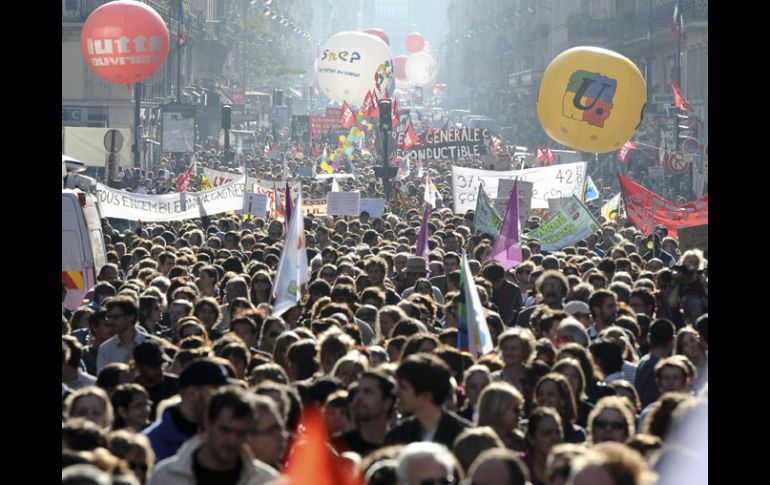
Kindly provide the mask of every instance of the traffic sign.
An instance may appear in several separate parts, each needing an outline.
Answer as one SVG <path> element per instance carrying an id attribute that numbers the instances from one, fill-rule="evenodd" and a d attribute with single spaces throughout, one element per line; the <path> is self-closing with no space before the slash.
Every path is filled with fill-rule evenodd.
<path id="1" fill-rule="evenodd" d="M 106 150 L 112 153 L 120 152 L 123 144 L 123 135 L 119 130 L 115 129 L 110 129 L 105 133 L 104 140 L 104 146 Z"/>
<path id="2" fill-rule="evenodd" d="M 693 138 L 688 138 L 681 143 L 682 150 L 686 153 L 691 154 L 695 154 L 699 152 L 700 145 L 697 139 Z"/>
<path id="3" fill-rule="evenodd" d="M 688 166 L 688 162 L 684 159 L 684 155 L 680 152 L 675 152 L 671 157 L 669 161 L 669 166 L 671 171 L 676 174 L 682 174 L 687 170 Z"/>

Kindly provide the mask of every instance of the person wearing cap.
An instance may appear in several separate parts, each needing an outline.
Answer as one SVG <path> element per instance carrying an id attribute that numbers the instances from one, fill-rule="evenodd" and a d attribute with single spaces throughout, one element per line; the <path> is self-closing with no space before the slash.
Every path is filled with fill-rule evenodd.
<path id="1" fill-rule="evenodd" d="M 150 413 L 150 420 L 154 421 L 158 405 L 161 401 L 177 394 L 179 386 L 178 378 L 164 372 L 164 363 L 171 363 L 171 359 L 166 355 L 160 342 L 156 340 L 146 340 L 136 346 L 133 353 L 134 365 L 138 373 L 135 382 L 143 386 L 147 391 L 152 402 Z"/>
<path id="2" fill-rule="evenodd" d="M 249 485 L 263 484 L 277 478 L 279 474 L 274 468 L 254 458 L 246 442 L 249 432 L 256 427 L 256 408 L 255 397 L 244 390 L 236 387 L 227 387 L 214 393 L 205 409 L 204 431 L 186 442 L 175 455 L 161 461 L 156 467 L 148 485 L 188 485 L 207 483 Z"/>
<path id="3" fill-rule="evenodd" d="M 415 256 L 410 256 L 407 260 L 406 264 L 401 271 L 404 277 L 404 287 L 402 291 L 412 287 L 419 278 L 427 278 L 428 274 L 430 273 L 427 261 L 424 258 Z"/>
<path id="4" fill-rule="evenodd" d="M 592 321 L 590 308 L 587 303 L 579 300 L 573 300 L 564 305 L 564 310 L 578 321 L 583 324 L 586 330 L 591 327 L 593 323 Z"/>
<path id="5" fill-rule="evenodd" d="M 233 373 L 226 361 L 221 359 L 206 358 L 195 359 L 184 368 L 179 378 L 179 393 L 182 399 L 178 404 L 168 407 L 164 410 L 160 419 L 143 431 L 149 438 L 156 456 L 156 461 L 160 461 L 175 454 L 186 440 L 195 435 L 202 424 L 207 401 L 217 387 L 230 383 L 237 384 L 236 380 L 232 379 Z"/>

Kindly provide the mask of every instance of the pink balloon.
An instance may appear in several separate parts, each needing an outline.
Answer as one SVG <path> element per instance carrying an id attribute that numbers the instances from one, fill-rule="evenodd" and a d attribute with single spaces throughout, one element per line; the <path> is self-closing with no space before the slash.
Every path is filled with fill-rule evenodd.
<path id="1" fill-rule="evenodd" d="M 414 53 L 419 52 L 424 48 L 425 42 L 424 37 L 419 33 L 415 32 L 408 35 L 405 40 L 406 47 L 410 52 Z"/>
<path id="2" fill-rule="evenodd" d="M 372 28 L 364 30 L 364 32 L 369 34 L 374 35 L 382 39 L 388 46 L 390 45 L 388 36 L 387 35 L 382 29 L 376 28 Z"/>
<path id="3" fill-rule="evenodd" d="M 406 73 L 406 64 L 408 56 L 404 55 L 400 55 L 393 58 L 394 66 L 394 75 L 397 80 L 407 80 Z"/>

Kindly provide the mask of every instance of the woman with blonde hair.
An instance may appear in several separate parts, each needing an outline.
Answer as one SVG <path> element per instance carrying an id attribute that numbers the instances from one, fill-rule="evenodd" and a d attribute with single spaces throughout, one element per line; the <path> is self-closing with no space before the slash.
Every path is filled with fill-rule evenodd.
<path id="1" fill-rule="evenodd" d="M 516 451 L 525 451 L 525 445 L 523 433 L 518 428 L 520 419 L 523 413 L 524 397 L 516 388 L 505 382 L 495 382 L 486 386 L 479 397 L 478 402 L 478 416 L 476 420 L 476 426 L 489 426 L 496 432 L 507 448 Z"/>
<path id="2" fill-rule="evenodd" d="M 101 388 L 94 386 L 89 386 L 76 391 L 68 396 L 65 402 L 65 414 L 67 418 L 74 417 L 82 417 L 97 424 L 104 429 L 108 429 L 111 425 L 113 421 L 113 410 L 111 402 L 106 392 Z"/>
<path id="3" fill-rule="evenodd" d="M 589 437 L 588 442 L 593 445 L 601 442 L 612 441 L 623 443 L 634 436 L 635 424 L 635 417 L 633 412 L 629 405 L 627 398 L 619 396 L 608 396 L 599 400 L 599 401 L 589 416 Z"/>

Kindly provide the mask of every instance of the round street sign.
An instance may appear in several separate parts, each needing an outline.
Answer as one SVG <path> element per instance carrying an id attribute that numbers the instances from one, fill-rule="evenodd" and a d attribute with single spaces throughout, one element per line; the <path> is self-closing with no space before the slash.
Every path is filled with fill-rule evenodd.
<path id="1" fill-rule="evenodd" d="M 104 145 L 105 149 L 109 152 L 118 152 L 121 150 L 123 143 L 123 135 L 119 130 L 115 129 L 110 129 L 105 133 L 104 140 Z"/>
<path id="2" fill-rule="evenodd" d="M 683 154 L 680 152 L 675 152 L 671 157 L 669 163 L 671 171 L 676 174 L 681 174 L 685 172 L 688 166 L 688 162 L 684 158 Z"/>
<path id="3" fill-rule="evenodd" d="M 684 152 L 690 154 L 694 154 L 698 153 L 700 147 L 697 139 L 693 138 L 688 138 L 683 141 L 681 145 Z"/>

